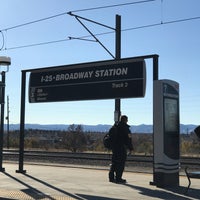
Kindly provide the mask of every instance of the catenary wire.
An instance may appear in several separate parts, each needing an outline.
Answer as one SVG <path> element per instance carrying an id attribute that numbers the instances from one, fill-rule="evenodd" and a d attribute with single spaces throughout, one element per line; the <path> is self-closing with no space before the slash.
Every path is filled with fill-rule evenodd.
<path id="1" fill-rule="evenodd" d="M 2 44 L 0 48 L 0 52 L 4 47 L 5 41 L 3 32 L 1 30 L 0 32 L 2 36 Z"/>
<path id="2" fill-rule="evenodd" d="M 36 20 L 21 24 L 17 25 L 7 28 L 0 30 L 1 31 L 6 31 L 18 28 L 29 25 L 40 22 L 54 18 L 68 14 L 66 13 L 68 12 L 63 12 L 65 13 L 62 13 L 55 15 L 40 19 Z"/>
<path id="3" fill-rule="evenodd" d="M 32 44 L 19 46 L 7 48 L 4 50 L 11 50 L 23 48 L 31 47 L 45 45 L 56 43 L 64 42 L 70 40 L 68 39 L 59 39 L 61 40 L 56 40 L 52 41 L 44 42 Z"/>
<path id="4" fill-rule="evenodd" d="M 3 50 L 8 50 L 20 48 L 23 48 L 36 46 L 49 44 L 54 43 L 62 42 L 67 40 L 69 39 L 64 39 L 55 41 L 51 41 L 34 44 L 18 46 L 19 47 L 4 48 L 5 43 L 5 39 L 4 36 L 3 31 L 6 31 L 18 28 L 29 25 L 40 22 L 47 20 L 49 20 L 53 18 L 55 18 L 68 14 L 69 12 L 64 12 L 62 13 L 61 13 L 47 17 L 32 21 L 26 23 L 20 24 L 10 27 L 0 30 L 0 31 L 2 35 L 3 42 L 2 43 L 2 48 L 1 46 L 0 51 Z M 70 12 L 77 12 L 89 11 L 93 10 L 109 8 L 116 7 L 131 5 L 136 4 L 142 3 L 146 3 L 154 1 L 157 1 L 155 0 L 143 0 L 141 1 L 134 2 L 130 2 L 119 4 L 117 4 L 105 6 L 96 7 L 84 9 L 82 9 L 71 11 Z M 73 37 L 69 38 L 72 39 L 72 38 Z M 82 38 L 78 38 L 81 39 L 83 39 Z M 104 33 L 107 34 L 109 33 Z M 86 37 L 82 37 L 84 38 Z M 73 39 L 75 39 L 74 37 Z"/>
<path id="5" fill-rule="evenodd" d="M 131 31 L 139 29 L 141 29 L 153 27 L 164 25 L 173 24 L 183 22 L 189 21 L 196 20 L 200 19 L 200 16 L 196 16 L 198 17 L 194 17 L 182 19 L 169 21 L 157 23 L 145 25 L 134 27 L 123 29 L 121 30 L 122 32 Z M 37 46 L 50 44 L 64 42 L 76 39 L 84 39 L 89 38 L 92 36 L 90 35 L 85 35 L 87 36 L 75 37 L 71 37 L 64 39 L 57 40 L 45 42 L 32 44 L 28 45 L 17 46 L 4 49 L 1 50 L 11 50 L 23 48 L 32 47 Z M 110 32 L 106 32 L 95 34 L 95 36 L 100 36 L 108 34 L 112 34 L 116 32 L 114 31 L 108 31 Z"/>
<path id="6" fill-rule="evenodd" d="M 25 23 L 24 23 L 10 27 L 0 30 L 1 31 L 6 31 L 18 28 L 29 25 L 40 22 L 54 18 L 55 18 L 65 15 L 69 12 L 64 12 L 62 13 L 61 13 L 47 17 L 32 21 Z M 111 5 L 107 6 L 96 7 L 84 9 L 77 10 L 71 11 L 70 12 L 76 12 L 87 11 L 99 9 L 102 9 L 115 7 L 131 5 L 131 4 L 146 3 L 154 1 L 157 1 L 155 0 L 142 0 L 144 1 L 131 2 L 120 4 Z"/>
<path id="7" fill-rule="evenodd" d="M 110 8 L 124 6 L 136 4 L 142 3 L 146 3 L 155 1 L 157 0 L 142 0 L 144 1 L 130 2 L 119 4 L 104 6 L 96 7 L 84 9 L 82 9 L 71 11 L 72 13 L 79 12 L 88 11 L 100 9 Z"/>

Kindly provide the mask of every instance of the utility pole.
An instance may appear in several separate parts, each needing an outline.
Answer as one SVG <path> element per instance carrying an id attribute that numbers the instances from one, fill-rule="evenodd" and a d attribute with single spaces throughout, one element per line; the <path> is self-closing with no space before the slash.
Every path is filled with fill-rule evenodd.
<path id="1" fill-rule="evenodd" d="M 116 36 L 115 40 L 116 38 L 115 54 L 115 58 L 116 60 L 120 60 L 121 58 L 121 17 L 120 15 L 116 15 L 116 25 L 115 32 Z M 119 119 L 121 115 L 121 100 L 119 99 L 115 99 L 115 104 L 114 119 L 115 123 L 118 123 L 119 121 Z"/>

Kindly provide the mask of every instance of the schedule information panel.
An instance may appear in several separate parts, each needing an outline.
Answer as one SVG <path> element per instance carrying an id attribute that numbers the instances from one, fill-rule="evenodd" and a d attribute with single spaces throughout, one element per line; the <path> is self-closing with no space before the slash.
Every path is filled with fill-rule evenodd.
<path id="1" fill-rule="evenodd" d="M 146 68 L 144 60 L 138 60 L 130 59 L 124 60 L 125 59 L 117 61 L 107 61 L 90 63 L 74 65 L 58 66 L 59 67 L 48 68 L 48 70 L 38 70 L 31 72 L 29 82 L 29 103 L 46 102 L 66 101 L 85 100 L 106 99 L 123 98 L 144 97 L 145 93 L 146 83 Z"/>

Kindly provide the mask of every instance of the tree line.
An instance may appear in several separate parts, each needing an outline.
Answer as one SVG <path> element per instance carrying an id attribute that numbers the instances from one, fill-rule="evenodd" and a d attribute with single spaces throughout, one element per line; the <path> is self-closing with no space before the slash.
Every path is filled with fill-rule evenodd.
<path id="1" fill-rule="evenodd" d="M 67 130 L 58 131 L 56 130 L 49 130 L 29 129 L 25 130 L 25 139 L 24 141 L 25 149 L 29 150 L 29 149 L 52 150 L 56 150 L 74 152 L 104 152 L 109 151 L 103 147 L 103 138 L 106 133 L 100 132 L 96 132 L 84 131 L 82 125 L 77 125 L 71 124 Z M 134 149 L 135 154 L 149 155 L 153 155 L 153 134 L 145 133 L 132 133 L 132 138 Z M 181 155 L 195 155 L 199 154 L 200 150 L 200 144 L 198 139 L 196 135 L 192 132 L 187 134 L 180 134 L 180 149 Z M 4 148 L 12 148 L 14 149 L 19 148 L 19 134 L 20 136 L 19 130 L 13 130 L 9 134 L 5 133 L 4 142 Z"/>

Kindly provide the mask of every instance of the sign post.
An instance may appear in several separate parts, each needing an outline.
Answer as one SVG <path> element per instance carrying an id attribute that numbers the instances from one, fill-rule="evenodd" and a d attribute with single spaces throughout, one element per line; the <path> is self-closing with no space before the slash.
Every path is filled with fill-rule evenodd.
<path id="1" fill-rule="evenodd" d="M 56 83 L 55 78 L 57 73 L 62 74 L 66 75 L 71 71 L 66 71 L 66 73 L 62 73 L 66 70 L 72 70 L 72 67 L 75 71 L 78 70 L 80 72 L 88 69 L 90 69 L 86 67 L 93 67 L 91 70 L 96 70 L 96 67 L 106 71 L 100 72 L 105 75 L 109 70 L 111 74 L 118 68 L 120 68 L 116 75 L 120 76 L 109 76 L 104 78 L 100 76 L 102 78 L 97 81 L 98 85 L 97 89 L 101 89 L 101 94 L 103 94 L 105 99 L 111 98 L 112 95 L 114 99 L 137 97 L 142 97 L 145 95 L 146 85 L 146 74 L 145 59 L 153 59 L 153 67 L 154 81 L 158 78 L 158 57 L 157 53 L 152 55 L 147 55 L 116 60 L 112 60 L 97 62 L 80 64 L 51 67 L 32 69 L 22 70 L 21 87 L 21 101 L 20 124 L 19 165 L 19 169 L 15 171 L 18 173 L 26 173 L 26 170 L 24 170 L 24 143 L 25 121 L 25 113 L 26 91 L 26 78 L 27 73 L 30 73 L 29 86 L 29 100 L 31 103 L 42 102 L 64 101 L 66 97 L 66 101 L 71 100 L 67 98 L 69 93 L 71 99 L 76 97 L 81 95 L 78 90 L 71 95 L 68 86 L 72 87 L 73 84 L 76 90 L 77 89 L 76 79 L 72 79 L 72 84 L 67 84 L 61 85 L 68 80 L 59 81 L 59 84 L 54 84 Z M 109 86 L 108 92 L 112 91 L 112 94 L 107 96 L 104 91 L 105 88 L 101 87 L 101 83 L 105 82 L 106 79 L 108 81 L 106 86 Z M 89 78 L 93 76 L 90 74 L 87 81 L 83 81 L 83 85 L 86 83 L 95 81 Z M 62 99 L 59 95 L 59 98 L 55 97 L 57 93 L 62 94 Z M 119 71 L 128 72 L 128 73 L 119 74 L 118 75 Z M 97 99 L 94 94 L 92 98 L 91 97 L 88 99 Z M 51 89 L 57 92 L 55 95 Z M 93 91 L 95 90 L 95 87 L 92 87 Z M 77 84 L 82 85 L 79 81 Z M 78 97 L 79 101 L 82 98 Z M 75 78 L 77 74 L 75 76 L 71 76 Z M 92 74 L 95 75 L 94 71 Z M 104 66 L 106 68 L 101 68 Z M 46 91 L 47 88 L 48 94 Z"/>
<path id="2" fill-rule="evenodd" d="M 116 36 L 115 35 L 116 39 L 116 46 L 115 59 L 118 60 L 121 58 L 121 17 L 120 15 L 116 15 L 116 26 L 115 30 Z M 119 119 L 121 115 L 121 100 L 119 99 L 115 99 L 115 104 L 114 119 L 115 123 L 119 122 Z"/>

